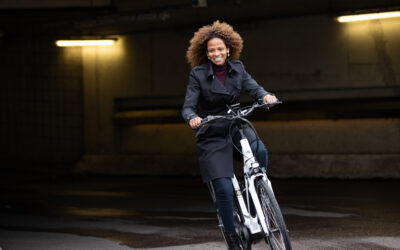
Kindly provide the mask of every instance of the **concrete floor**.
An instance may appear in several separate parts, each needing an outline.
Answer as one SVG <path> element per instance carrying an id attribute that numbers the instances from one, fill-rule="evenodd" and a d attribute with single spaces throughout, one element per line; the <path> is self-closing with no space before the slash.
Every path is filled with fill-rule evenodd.
<path id="1" fill-rule="evenodd" d="M 126 177 L 106 176 L 77 176 L 19 175 L 15 174 L 1 176 L 0 205 L 0 246 L 1 250 L 44 249 L 66 250 L 79 249 L 208 249 L 225 249 L 217 224 L 214 209 L 206 187 L 199 178 L 189 177 L 150 177 L 130 176 Z M 284 215 L 291 237 L 293 249 L 400 249 L 400 180 L 347 181 L 333 180 L 273 180 L 273 186 Z M 265 243 L 259 243 L 253 249 L 267 249 Z"/>

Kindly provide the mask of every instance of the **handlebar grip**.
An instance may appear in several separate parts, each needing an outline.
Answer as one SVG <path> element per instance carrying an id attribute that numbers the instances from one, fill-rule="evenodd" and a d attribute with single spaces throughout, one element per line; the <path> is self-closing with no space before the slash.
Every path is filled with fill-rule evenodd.
<path id="1" fill-rule="evenodd" d="M 214 119 L 216 119 L 212 116 L 205 116 L 207 117 L 203 118 L 200 124 L 200 126 L 204 125 L 210 122 Z"/>
<path id="2" fill-rule="evenodd" d="M 278 101 L 280 100 L 277 101 L 272 103 L 261 102 L 263 103 L 255 105 L 257 107 L 270 106 L 280 104 L 282 104 L 282 101 Z"/>
<path id="3" fill-rule="evenodd" d="M 202 120 L 200 124 L 200 125 L 204 125 L 218 119 L 222 119 L 227 117 L 221 116 L 216 115 L 218 116 L 216 116 L 210 115 L 208 116 L 207 116 L 204 118 Z"/>
<path id="4" fill-rule="evenodd" d="M 282 104 L 283 102 L 279 100 L 277 101 L 269 104 L 273 105 L 278 104 Z"/>

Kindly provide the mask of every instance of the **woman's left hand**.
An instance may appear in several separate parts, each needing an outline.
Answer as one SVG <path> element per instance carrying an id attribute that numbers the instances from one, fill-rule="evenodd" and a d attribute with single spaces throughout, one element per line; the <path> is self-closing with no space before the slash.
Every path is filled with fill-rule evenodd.
<path id="1" fill-rule="evenodd" d="M 277 101 L 278 101 L 278 100 L 275 95 L 272 95 L 268 94 L 263 97 L 263 101 L 266 103 L 273 103 Z"/>

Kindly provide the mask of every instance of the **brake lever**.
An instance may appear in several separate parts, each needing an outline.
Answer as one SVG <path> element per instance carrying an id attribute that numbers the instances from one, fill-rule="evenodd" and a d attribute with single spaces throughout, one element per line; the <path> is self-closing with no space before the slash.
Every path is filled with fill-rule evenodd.
<path id="1" fill-rule="evenodd" d="M 203 118 L 199 125 L 199 127 L 206 125 L 209 121 L 208 117 L 204 117 L 206 118 Z"/>

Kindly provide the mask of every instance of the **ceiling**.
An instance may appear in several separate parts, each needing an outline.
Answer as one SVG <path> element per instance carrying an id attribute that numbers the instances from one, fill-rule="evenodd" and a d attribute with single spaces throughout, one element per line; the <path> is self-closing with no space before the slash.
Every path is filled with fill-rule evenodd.
<path id="1" fill-rule="evenodd" d="M 139 0 L 135 1 L 129 0 L 1 0 L 0 5 L 0 33 L 17 34 L 55 34 L 60 33 L 74 35 L 84 35 L 93 34 L 104 35 L 143 32 L 166 29 L 182 29 L 196 27 L 200 24 L 208 23 L 217 19 L 235 23 L 256 22 L 260 20 L 322 14 L 336 15 L 346 12 L 360 12 L 368 10 L 400 9 L 400 0 L 282 0 L 278 1 L 236 0 Z"/>

